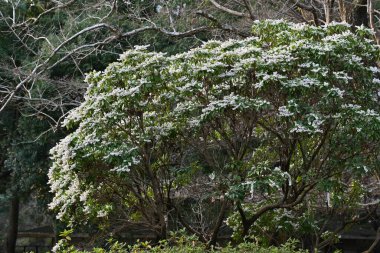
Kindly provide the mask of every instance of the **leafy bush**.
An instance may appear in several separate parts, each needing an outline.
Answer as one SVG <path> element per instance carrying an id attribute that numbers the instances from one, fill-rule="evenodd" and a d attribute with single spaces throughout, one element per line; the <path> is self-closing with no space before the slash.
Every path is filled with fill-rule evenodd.
<path id="1" fill-rule="evenodd" d="M 91 250 L 82 250 L 76 249 L 73 245 L 69 246 L 70 237 L 66 236 L 65 239 L 60 240 L 53 250 L 56 253 L 125 253 L 129 252 L 136 253 L 199 253 L 208 252 L 231 253 L 242 253 L 246 252 L 261 253 L 305 253 L 308 251 L 302 250 L 298 250 L 296 246 L 298 241 L 290 240 L 279 247 L 261 247 L 256 243 L 248 242 L 240 243 L 235 247 L 230 244 L 224 247 L 213 248 L 209 248 L 204 244 L 197 241 L 194 236 L 183 236 L 173 238 L 169 240 L 161 240 L 158 245 L 153 246 L 148 242 L 138 242 L 133 245 L 126 245 L 126 244 L 111 240 L 108 241 L 107 247 L 103 248 L 94 248 Z"/>

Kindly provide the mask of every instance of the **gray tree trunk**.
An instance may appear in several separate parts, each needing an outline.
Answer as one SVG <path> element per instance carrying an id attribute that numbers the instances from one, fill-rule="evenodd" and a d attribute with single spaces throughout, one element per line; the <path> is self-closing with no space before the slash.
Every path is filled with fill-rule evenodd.
<path id="1" fill-rule="evenodd" d="M 5 242 L 5 252 L 8 253 L 15 253 L 16 242 L 17 238 L 18 230 L 19 210 L 19 198 L 14 196 L 11 200 L 11 204 L 9 212 L 9 220 Z"/>

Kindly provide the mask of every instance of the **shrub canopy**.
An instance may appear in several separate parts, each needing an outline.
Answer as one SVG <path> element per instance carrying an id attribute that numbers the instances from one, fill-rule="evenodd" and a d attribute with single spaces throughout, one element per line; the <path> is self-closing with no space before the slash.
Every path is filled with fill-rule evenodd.
<path id="1" fill-rule="evenodd" d="M 208 186 L 213 190 L 203 193 L 208 196 L 224 196 L 234 203 L 246 203 L 253 199 L 254 210 L 270 205 L 272 209 L 290 207 L 298 204 L 316 187 L 332 192 L 332 181 L 344 174 L 360 179 L 376 168 L 380 129 L 379 102 L 380 70 L 375 64 L 379 57 L 379 49 L 372 41 L 372 31 L 363 27 L 352 28 L 345 24 L 336 23 L 321 27 L 277 21 L 261 21 L 254 24 L 251 37 L 243 40 L 209 41 L 202 46 L 181 54 L 172 56 L 150 51 L 144 46 L 126 52 L 103 72 L 91 72 L 87 77 L 88 89 L 83 103 L 69 114 L 64 125 L 75 130 L 51 150 L 53 162 L 49 175 L 51 188 L 55 196 L 49 207 L 58 210 L 58 218 L 73 222 L 104 217 L 121 209 L 128 210 L 129 221 L 146 221 L 152 225 L 160 219 L 160 213 L 166 215 L 174 193 L 191 185 L 195 171 L 208 175 Z M 151 209 L 158 218 L 148 218 Z"/>

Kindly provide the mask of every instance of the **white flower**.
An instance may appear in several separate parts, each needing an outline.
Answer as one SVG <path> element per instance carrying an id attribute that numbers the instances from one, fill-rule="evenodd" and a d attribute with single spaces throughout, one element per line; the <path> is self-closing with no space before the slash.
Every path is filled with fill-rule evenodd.
<path id="1" fill-rule="evenodd" d="M 368 68 L 371 70 L 369 71 L 372 71 L 374 73 L 380 73 L 380 69 L 378 67 L 374 67 L 372 66 Z"/>
<path id="2" fill-rule="evenodd" d="M 309 129 L 303 125 L 297 122 L 296 122 L 294 127 L 290 130 L 290 132 L 303 133 L 309 133 L 310 131 L 310 129 Z"/>
<path id="3" fill-rule="evenodd" d="M 279 114 L 277 114 L 281 117 L 289 117 L 294 115 L 294 113 L 290 111 L 289 110 L 286 106 L 281 106 L 280 108 L 279 106 L 278 112 L 279 110 Z"/>
<path id="4" fill-rule="evenodd" d="M 345 92 L 345 91 L 342 90 L 338 88 L 332 88 L 328 90 L 329 93 L 339 97 L 339 98 L 343 98 L 343 96 Z"/>
<path id="5" fill-rule="evenodd" d="M 109 214 L 108 213 L 106 210 L 101 210 L 97 212 L 97 216 L 98 218 L 105 217 Z"/>

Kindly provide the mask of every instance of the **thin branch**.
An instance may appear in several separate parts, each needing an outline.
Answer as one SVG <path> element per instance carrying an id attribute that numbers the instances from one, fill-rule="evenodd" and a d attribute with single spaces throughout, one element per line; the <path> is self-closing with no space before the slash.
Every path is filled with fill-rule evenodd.
<path id="1" fill-rule="evenodd" d="M 196 14 L 201 16 L 213 22 L 216 27 L 222 30 L 236 34 L 242 37 L 249 37 L 250 35 L 250 34 L 239 30 L 235 28 L 230 25 L 223 24 L 221 23 L 213 16 L 212 15 L 202 11 L 197 11 Z"/>
<path id="2" fill-rule="evenodd" d="M 13 98 L 18 90 L 30 81 L 32 81 L 35 77 L 52 68 L 71 56 L 72 54 L 85 48 L 87 48 L 102 45 L 119 38 L 128 37 L 147 31 L 156 31 L 162 33 L 167 36 L 172 37 L 180 38 L 192 36 L 198 33 L 208 31 L 209 31 L 211 27 L 203 26 L 196 28 L 183 32 L 172 32 L 155 26 L 145 27 L 139 28 L 128 32 L 122 33 L 117 29 L 109 24 L 104 23 L 100 23 L 85 28 L 78 32 L 73 35 L 56 47 L 43 63 L 37 64 L 31 72 L 27 77 L 17 84 L 13 91 L 6 97 L 4 102 L 0 109 L 0 113 L 4 110 Z M 47 65 L 53 57 L 65 46 L 80 36 L 86 33 L 103 28 L 106 28 L 117 35 L 108 38 L 103 41 L 90 44 L 83 45 L 71 51 L 66 55 L 56 62 L 50 66 Z"/>
<path id="3" fill-rule="evenodd" d="M 380 33 L 378 29 L 377 29 L 375 24 L 374 15 L 373 0 L 368 0 L 367 5 L 367 10 L 369 17 L 369 21 L 370 27 L 373 31 L 374 33 L 375 39 L 378 45 L 380 45 Z"/>
<path id="4" fill-rule="evenodd" d="M 46 10 L 38 15 L 36 18 L 30 18 L 25 21 L 22 23 L 15 25 L 15 27 L 26 25 L 28 24 L 28 25 L 32 24 L 32 25 L 37 23 L 39 20 L 40 19 L 47 14 L 51 13 L 51 12 L 56 10 L 59 9 L 67 7 L 74 3 L 77 0 L 72 0 L 64 4 L 60 3 L 60 4 L 47 10 Z"/>
<path id="5" fill-rule="evenodd" d="M 370 217 L 376 212 L 376 208 L 375 208 L 368 213 L 368 214 L 363 217 L 359 218 L 360 217 L 356 217 L 351 220 L 345 222 L 338 228 L 333 232 L 333 235 L 337 235 L 343 231 L 350 225 L 363 221 L 367 220 Z M 319 248 L 317 249 L 321 249 L 329 245 L 333 239 L 334 237 L 335 236 L 330 236 L 319 244 L 317 247 Z M 370 250 L 369 252 L 371 252 Z"/>
<path id="6" fill-rule="evenodd" d="M 215 245 L 217 238 L 217 236 L 221 226 L 222 226 L 223 221 L 227 208 L 227 202 L 229 202 L 225 199 L 223 199 L 222 202 L 221 210 L 220 211 L 216 222 L 212 230 L 212 231 L 209 242 L 208 243 L 209 246 L 214 245 Z"/>
<path id="7" fill-rule="evenodd" d="M 249 12 L 250 18 L 253 20 L 257 19 L 255 17 L 254 10 L 249 0 L 244 0 L 244 4 L 248 10 Z"/>
<path id="8" fill-rule="evenodd" d="M 247 14 L 233 10 L 221 5 L 214 0 L 210 0 L 211 3 L 217 8 L 218 8 L 218 9 L 230 14 L 241 17 L 251 18 L 251 16 Z"/>
<path id="9" fill-rule="evenodd" d="M 380 242 L 380 226 L 377 230 L 376 237 L 375 241 L 372 244 L 369 249 L 362 253 L 370 253 L 374 252 L 374 250 L 379 242 Z"/>
<path id="10" fill-rule="evenodd" d="M 300 8 L 309 12 L 313 15 L 313 19 L 316 26 L 320 26 L 320 23 L 318 13 L 316 8 L 315 8 L 311 5 L 307 5 L 299 2 L 298 0 L 294 5 L 299 8 Z"/>

